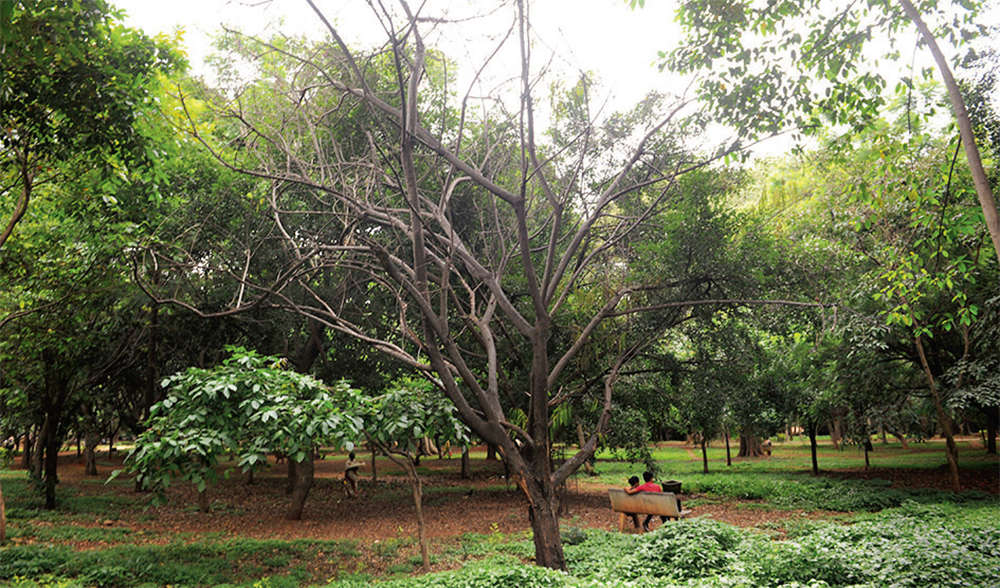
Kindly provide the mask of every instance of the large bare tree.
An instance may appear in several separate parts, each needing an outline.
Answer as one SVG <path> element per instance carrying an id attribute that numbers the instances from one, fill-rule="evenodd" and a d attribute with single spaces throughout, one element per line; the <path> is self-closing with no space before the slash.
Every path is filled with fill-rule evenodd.
<path id="1" fill-rule="evenodd" d="M 415 10 L 403 0 L 389 9 L 375 2 L 374 13 L 386 33 L 386 45 L 365 53 L 347 46 L 339 29 L 310 1 L 329 34 L 328 43 L 315 44 L 289 39 L 261 40 L 233 34 L 228 46 L 255 66 L 261 79 L 232 91 L 216 106 L 227 122 L 212 137 L 197 123 L 190 127 L 225 165 L 262 179 L 267 191 L 256 195 L 274 226 L 227 261 L 217 263 L 210 252 L 156 259 L 165 276 L 176 270 L 196 278 L 227 275 L 236 286 L 229 306 L 222 310 L 194 309 L 203 314 L 237 312 L 263 304 L 283 307 L 363 341 L 431 378 L 455 405 L 462 420 L 481 438 L 499 448 L 528 504 L 538 565 L 565 568 L 558 526 L 558 488 L 596 450 L 599 434 L 611 415 L 614 388 L 624 366 L 669 327 L 689 318 L 699 305 L 732 302 L 725 278 L 696 269 L 699 256 L 690 250 L 671 250 L 678 263 L 659 269 L 657 242 L 664 236 L 657 219 L 684 199 L 686 176 L 701 173 L 726 150 L 695 158 L 685 143 L 702 128 L 683 100 L 652 96 L 631 111 L 599 122 L 585 78 L 552 99 L 545 136 L 536 127 L 536 96 L 545 68 L 532 65 L 532 31 L 526 2 L 519 0 L 502 7 L 510 16 L 464 94 L 452 92 L 451 63 L 425 44 L 425 35 L 457 23 Z M 551 412 L 574 394 L 583 356 L 592 382 L 596 371 L 604 391 L 599 425 L 576 454 L 556 464 L 549 443 Z M 486 84 L 486 67 L 510 48 L 517 66 L 512 106 L 505 106 L 504 89 L 476 98 L 472 90 Z M 195 308 L 195 304 L 174 295 L 171 301 Z"/>

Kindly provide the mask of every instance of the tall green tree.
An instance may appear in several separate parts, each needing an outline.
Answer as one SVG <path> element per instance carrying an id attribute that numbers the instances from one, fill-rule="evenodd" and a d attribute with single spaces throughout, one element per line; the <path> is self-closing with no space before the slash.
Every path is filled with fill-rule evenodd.
<path id="1" fill-rule="evenodd" d="M 0 356 L 9 388 L 28 398 L 23 408 L 33 417 L 44 456 L 36 455 L 39 476 L 43 476 L 47 508 L 54 508 L 57 453 L 71 421 L 66 414 L 75 393 L 90 386 L 100 387 L 110 375 L 119 372 L 128 355 L 130 326 L 122 318 L 129 312 L 128 269 L 120 254 L 135 242 L 141 213 L 155 191 L 157 180 L 151 125 L 147 117 L 153 113 L 160 74 L 180 63 L 177 53 L 166 42 L 156 42 L 120 24 L 118 15 L 103 1 L 66 2 L 62 1 L 3 2 L 2 21 L 3 66 L 0 76 L 0 213 L 4 217 L 0 243 Z M 10 239 L 16 227 L 20 238 Z"/>
<path id="2" fill-rule="evenodd" d="M 0 30 L 4 64 L 0 74 L 0 215 L 0 249 L 8 241 L 40 189 L 94 169 L 101 171 L 94 188 L 78 196 L 82 199 L 114 198 L 114 186 L 121 184 L 133 170 L 148 165 L 153 149 L 135 124 L 140 116 L 151 107 L 150 81 L 154 73 L 168 68 L 178 57 L 167 45 L 155 43 L 140 32 L 120 25 L 119 15 L 104 0 L 27 0 L 3 2 L 4 25 Z"/>
<path id="3" fill-rule="evenodd" d="M 995 259 L 1000 260 L 1000 226 L 996 198 L 986 174 L 963 92 L 953 75 L 952 66 L 938 46 L 938 39 L 946 39 L 957 46 L 984 33 L 985 25 L 979 15 L 980 3 L 927 1 L 915 5 L 909 0 L 879 0 L 846 3 L 830 11 L 830 4 L 814 0 L 800 0 L 762 3 L 746 1 L 725 3 L 706 0 L 683 1 L 677 13 L 686 35 L 682 45 L 665 56 L 664 64 L 676 71 L 699 74 L 699 91 L 717 119 L 751 136 L 789 131 L 815 131 L 823 127 L 823 119 L 860 128 L 875 120 L 885 102 L 885 77 L 874 67 L 882 60 L 899 63 L 899 52 L 894 48 L 870 65 L 871 48 L 875 40 L 892 44 L 907 24 L 916 27 L 922 43 L 930 50 L 946 87 L 984 221 L 992 240 Z"/>

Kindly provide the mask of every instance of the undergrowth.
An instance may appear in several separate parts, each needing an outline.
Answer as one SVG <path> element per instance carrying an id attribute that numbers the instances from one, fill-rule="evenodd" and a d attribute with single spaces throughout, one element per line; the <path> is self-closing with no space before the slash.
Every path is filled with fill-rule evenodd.
<path id="1" fill-rule="evenodd" d="M 669 524 L 647 535 L 625 535 L 595 530 L 585 531 L 582 542 L 564 544 L 569 573 L 535 567 L 510 554 L 495 553 L 458 570 L 386 581 L 378 585 L 390 588 L 414 588 L 428 586 L 483 588 L 513 587 L 694 586 L 915 586 L 997 586 L 996 570 L 1000 569 L 1000 512 L 994 503 L 969 506 L 923 504 L 910 501 L 895 509 L 867 516 L 852 525 L 817 521 L 798 529 L 797 535 L 776 542 L 761 533 L 740 529 L 720 522 L 695 519 Z M 328 586 L 339 588 L 358 588 L 372 584 L 370 580 L 345 578 Z"/>

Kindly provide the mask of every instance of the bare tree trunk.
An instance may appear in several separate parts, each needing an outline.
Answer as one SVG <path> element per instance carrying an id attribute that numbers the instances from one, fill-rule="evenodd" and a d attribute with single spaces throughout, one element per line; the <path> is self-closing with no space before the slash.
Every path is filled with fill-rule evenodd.
<path id="1" fill-rule="evenodd" d="M 43 409 L 45 413 L 45 425 L 43 433 L 45 445 L 44 475 L 45 497 L 45 508 L 50 511 L 56 507 L 55 487 L 58 480 L 57 471 L 58 457 L 62 442 L 59 429 L 65 400 L 68 392 L 66 378 L 56 366 L 53 352 L 47 351 L 42 355 L 46 358 L 45 364 L 48 369 L 45 379 L 45 396 L 43 400 Z"/>
<path id="2" fill-rule="evenodd" d="M 418 526 L 418 537 L 423 569 L 428 570 L 430 565 L 425 521 L 422 508 L 422 481 L 415 468 L 415 462 L 402 461 L 405 466 L 411 481 L 411 486 Z"/>
<path id="3" fill-rule="evenodd" d="M 949 94 L 965 151 L 976 191 L 993 245 L 996 257 L 1000 264 L 1000 217 L 997 210 L 997 202 L 985 172 L 972 128 L 970 119 L 959 87 L 953 76 L 949 65 L 931 32 L 910 0 L 898 0 L 910 19 L 916 26 L 935 59 Z"/>
<path id="4" fill-rule="evenodd" d="M 703 473 L 709 473 L 709 469 L 707 455 L 707 440 L 704 434 L 701 437 L 701 449 L 703 461 Z"/>
<path id="5" fill-rule="evenodd" d="M 945 411 L 935 379 L 928 363 L 922 342 L 922 336 L 916 335 L 915 342 L 918 353 L 928 384 L 939 423 L 946 441 L 946 456 L 948 462 L 953 492 L 961 492 L 961 487 L 957 462 L 958 458 L 957 447 L 954 440 L 952 419 Z"/>
<path id="6" fill-rule="evenodd" d="M 59 465 L 59 450 L 62 445 L 62 440 L 59 436 L 58 427 L 58 423 L 56 423 L 49 432 L 45 445 L 45 510 L 53 510 L 56 506 L 56 485 L 59 481 L 58 467 Z"/>
<path id="7" fill-rule="evenodd" d="M 566 566 L 559 530 L 559 525 L 557 515 L 557 506 L 552 504 L 552 501 L 539 492 L 535 492 L 535 499 L 529 502 L 529 517 L 531 522 L 535 552 L 535 563 L 541 566 L 565 570 Z M 555 493 L 553 488 L 553 499 Z"/>
<path id="8" fill-rule="evenodd" d="M 739 448 L 738 457 L 759 457 L 765 455 L 760 440 L 756 435 L 749 433 L 741 432 L 739 440 Z"/>
<path id="9" fill-rule="evenodd" d="M 158 350 L 160 332 L 159 321 L 160 304 L 155 301 L 149 301 L 149 332 L 146 353 L 145 379 L 143 393 L 143 406 L 140 414 L 144 418 L 148 417 L 150 409 L 154 403 L 160 400 L 158 391 L 159 371 L 160 364 Z M 152 284 L 155 286 L 160 284 L 160 269 L 155 269 L 151 278 Z"/>
<path id="10" fill-rule="evenodd" d="M 371 448 L 371 461 L 372 481 L 373 483 L 377 482 L 377 472 L 376 461 L 377 453 L 376 449 L 373 444 Z"/>
<path id="11" fill-rule="evenodd" d="M 842 418 L 838 415 L 832 417 L 830 424 L 830 433 L 831 441 L 835 449 L 841 450 L 843 446 L 842 441 L 843 439 Z"/>
<path id="12" fill-rule="evenodd" d="M 94 431 L 88 431 L 85 435 L 84 457 L 85 459 L 85 475 L 97 476 L 98 472 L 96 462 L 96 449 L 100 439 L 99 434 Z"/>
<path id="13" fill-rule="evenodd" d="M 468 445 L 463 445 L 462 449 L 461 460 L 461 479 L 470 479 L 470 468 L 469 449 Z"/>
<path id="14" fill-rule="evenodd" d="M 986 448 L 987 454 L 993 455 L 997 455 L 997 443 L 998 421 L 1000 421 L 1000 407 L 989 407 L 985 410 L 987 419 L 986 442 Z"/>
<path id="15" fill-rule="evenodd" d="M 817 477 L 819 473 L 817 454 L 817 434 L 818 424 L 815 420 L 808 423 L 808 434 L 810 441 L 810 447 L 812 467 L 812 474 Z"/>
<path id="16" fill-rule="evenodd" d="M 585 447 L 586 440 L 581 422 L 577 422 L 577 433 L 579 446 L 581 450 Z M 597 474 L 590 460 L 585 460 L 583 466 L 586 473 L 591 476 L 595 476 Z"/>
<path id="17" fill-rule="evenodd" d="M 294 488 L 292 494 L 291 503 L 288 511 L 286 515 L 286 519 L 291 520 L 301 520 L 305 501 L 314 482 L 314 464 L 311 450 L 306 452 L 306 457 L 295 466 Z M 289 458 L 289 464 L 294 462 Z"/>
<path id="18" fill-rule="evenodd" d="M 0 545 L 3 545 L 6 541 L 6 526 L 5 503 L 3 495 L 2 486 L 2 482 L 0 482 Z"/>
<path id="19" fill-rule="evenodd" d="M 32 461 L 33 447 L 32 440 L 33 442 L 32 431 L 33 427 L 29 427 L 24 436 L 23 443 L 23 447 L 21 463 L 23 469 L 28 470 L 31 468 Z"/>
<path id="20" fill-rule="evenodd" d="M 727 426 L 724 430 L 725 443 L 726 447 L 726 456 L 727 466 L 730 467 L 732 466 L 729 431 Z"/>
<path id="21" fill-rule="evenodd" d="M 210 500 L 206 489 L 197 492 L 197 497 L 199 512 L 204 513 L 210 513 Z"/>
<path id="22" fill-rule="evenodd" d="M 41 427 L 37 431 L 34 442 L 34 448 L 31 453 L 30 473 L 35 479 L 42 480 L 44 459 L 46 444 L 46 433 L 48 429 L 48 417 L 46 416 L 43 420 Z"/>

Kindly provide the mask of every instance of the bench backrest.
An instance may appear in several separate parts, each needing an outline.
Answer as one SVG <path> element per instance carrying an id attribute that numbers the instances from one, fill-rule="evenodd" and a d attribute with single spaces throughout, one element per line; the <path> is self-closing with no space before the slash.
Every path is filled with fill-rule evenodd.
<path id="1" fill-rule="evenodd" d="M 674 493 L 664 492 L 659 493 L 653 492 L 642 492 L 630 495 L 621 489 L 609 489 L 609 497 L 611 502 L 612 510 L 618 512 L 637 513 L 658 515 L 676 518 L 680 516 L 677 504 L 677 499 Z"/>

